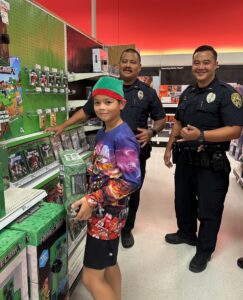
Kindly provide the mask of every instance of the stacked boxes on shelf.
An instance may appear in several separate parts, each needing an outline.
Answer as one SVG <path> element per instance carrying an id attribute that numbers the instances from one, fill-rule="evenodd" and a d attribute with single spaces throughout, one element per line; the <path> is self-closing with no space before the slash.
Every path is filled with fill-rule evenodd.
<path id="1" fill-rule="evenodd" d="M 19 231 L 11 230 L 6 229 L 1 231 L 0 236 L 1 243 L 0 244 L 0 299 L 3 300 L 13 299 L 14 300 L 29 300 L 28 291 L 27 268 L 26 243 L 26 238 L 25 233 Z"/>
<path id="2" fill-rule="evenodd" d="M 63 181 L 64 187 L 63 201 L 67 212 L 67 223 L 71 240 L 68 241 L 74 241 L 79 235 L 86 226 L 86 222 L 82 221 L 74 221 L 73 213 L 70 206 L 74 201 L 78 200 L 84 196 L 87 191 L 86 184 L 87 186 L 86 179 L 86 164 L 80 156 L 77 151 L 73 150 L 66 150 L 60 153 L 60 176 Z"/>
<path id="3" fill-rule="evenodd" d="M 58 204 L 41 202 L 19 218 L 8 228 L 26 233 L 27 243 L 28 265 L 28 272 L 30 291 L 30 299 L 40 300 L 43 299 L 68 299 L 68 284 L 67 261 L 68 257 L 65 212 L 63 206 Z"/>

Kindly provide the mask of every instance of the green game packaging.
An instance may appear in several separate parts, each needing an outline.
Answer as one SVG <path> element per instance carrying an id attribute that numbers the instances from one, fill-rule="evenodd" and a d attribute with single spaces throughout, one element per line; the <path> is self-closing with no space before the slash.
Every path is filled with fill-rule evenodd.
<path id="1" fill-rule="evenodd" d="M 29 300 L 28 291 L 27 268 L 26 243 L 26 238 L 25 233 L 18 231 L 5 229 L 0 232 L 0 300 Z"/>
<path id="2" fill-rule="evenodd" d="M 67 240 L 65 216 L 64 206 L 52 203 L 41 202 L 19 218 L 10 226 L 11 229 L 18 230 L 26 233 L 27 239 L 28 269 L 28 273 L 30 289 L 30 299 L 36 300 L 49 299 L 55 299 L 59 300 L 68 298 L 68 276 L 67 263 L 68 257 Z"/>

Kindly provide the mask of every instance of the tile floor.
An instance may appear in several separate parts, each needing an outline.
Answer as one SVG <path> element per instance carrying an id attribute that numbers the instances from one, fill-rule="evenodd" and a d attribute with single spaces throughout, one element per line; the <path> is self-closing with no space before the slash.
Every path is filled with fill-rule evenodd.
<path id="1" fill-rule="evenodd" d="M 174 187 L 173 180 L 174 168 L 168 170 L 163 163 L 163 148 L 153 148 L 152 157 L 148 160 L 146 179 L 142 191 L 141 203 L 137 217 L 136 226 L 134 230 L 135 244 L 132 249 L 124 249 L 120 244 L 118 261 L 121 268 L 123 280 L 122 285 L 123 289 L 122 294 L 123 300 L 243 300 L 243 270 L 237 267 L 236 262 L 237 258 L 243 255 L 243 191 L 237 183 L 233 174 L 231 174 L 229 191 L 227 195 L 221 228 L 218 238 L 217 247 L 207 268 L 204 272 L 196 274 L 188 271 L 188 265 L 195 252 L 195 247 L 184 245 L 169 245 L 164 240 L 165 233 L 176 231 L 176 223 L 173 200 Z M 70 300 L 88 300 L 92 299 L 80 282 L 74 290 Z M 235 162 L 231 161 L 233 167 Z"/>

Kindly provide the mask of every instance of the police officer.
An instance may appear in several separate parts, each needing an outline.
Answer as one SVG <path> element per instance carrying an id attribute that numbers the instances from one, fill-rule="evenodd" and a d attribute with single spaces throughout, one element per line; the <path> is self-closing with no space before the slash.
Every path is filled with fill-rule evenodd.
<path id="1" fill-rule="evenodd" d="M 191 85 L 182 93 L 176 113 L 176 120 L 165 151 L 164 160 L 166 166 L 172 167 L 171 154 L 172 149 L 173 160 L 176 164 L 175 179 L 175 206 L 178 230 L 176 233 L 166 234 L 165 241 L 171 244 L 178 244 L 185 243 L 196 247 L 196 253 L 189 265 L 189 270 L 193 272 L 200 272 L 205 269 L 216 246 L 217 235 L 220 227 L 226 193 L 228 189 L 229 181 L 230 165 L 225 153 L 229 148 L 230 140 L 239 137 L 243 123 L 243 106 L 241 96 L 229 85 L 218 80 L 215 74 L 217 66 L 217 52 L 211 46 L 203 45 L 196 49 L 192 58 L 192 73 L 197 81 L 195 85 Z M 197 219 L 200 223 L 197 233 Z"/>
<path id="2" fill-rule="evenodd" d="M 151 147 L 149 140 L 164 128 L 165 120 L 165 112 L 155 90 L 150 87 L 146 84 L 138 80 L 138 75 L 141 69 L 141 58 L 139 53 L 134 49 L 128 48 L 122 52 L 119 63 L 119 69 L 120 77 L 124 82 L 124 96 L 127 101 L 124 109 L 122 112 L 122 118 L 128 124 L 135 134 L 141 146 L 140 159 L 140 163 L 142 183 L 144 181 L 146 165 L 146 160 L 150 157 Z M 134 246 L 134 238 L 132 232 L 140 199 L 140 189 L 130 196 L 129 207 L 129 212 L 125 227 L 123 229 L 121 234 L 123 247 L 128 248 Z M 85 121 L 90 117 L 95 116 L 92 101 L 88 101 L 84 107 L 77 112 L 69 119 L 60 125 L 46 129 L 46 131 L 55 131 L 58 135 L 67 127 L 79 121 Z M 150 116 L 153 121 L 153 127 L 148 129 L 148 119 Z"/>

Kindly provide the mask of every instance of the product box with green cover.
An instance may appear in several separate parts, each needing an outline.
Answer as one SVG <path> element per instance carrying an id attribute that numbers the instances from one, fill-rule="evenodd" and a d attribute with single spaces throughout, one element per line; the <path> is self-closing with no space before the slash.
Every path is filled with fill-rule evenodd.
<path id="1" fill-rule="evenodd" d="M 67 224 L 69 229 L 69 233 L 73 241 L 80 233 L 85 226 L 87 222 L 79 221 L 81 222 L 74 221 L 73 215 L 70 207 L 72 203 L 78 200 L 84 196 L 87 191 L 86 184 L 86 164 L 80 156 L 77 151 L 73 150 L 65 150 L 60 153 L 60 176 L 63 181 L 64 187 L 63 201 L 67 212 Z"/>
<path id="2" fill-rule="evenodd" d="M 24 232 L 12 230 L 5 229 L 0 232 L 0 300 L 29 300 L 28 291 L 27 265 L 26 246 L 26 236 Z"/>
<path id="3" fill-rule="evenodd" d="M 65 215 L 65 211 L 62 205 L 51 203 L 41 202 L 19 218 L 10 226 L 10 229 L 24 231 L 27 237 L 28 271 L 30 289 L 30 299 L 40 300 L 45 299 L 67 299 L 68 295 L 68 282 L 67 261 L 68 257 Z"/>

